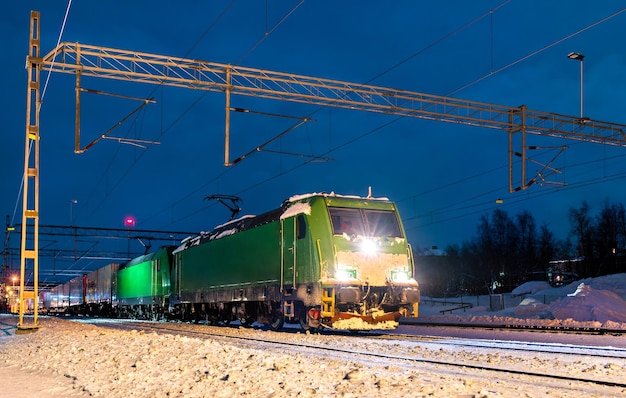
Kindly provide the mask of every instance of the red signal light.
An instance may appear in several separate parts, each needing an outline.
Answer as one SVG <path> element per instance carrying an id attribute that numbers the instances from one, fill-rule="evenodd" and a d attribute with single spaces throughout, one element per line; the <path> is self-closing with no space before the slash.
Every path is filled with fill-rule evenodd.
<path id="1" fill-rule="evenodd" d="M 132 217 L 126 217 L 124 220 L 124 226 L 128 228 L 134 228 L 136 224 L 136 220 Z"/>

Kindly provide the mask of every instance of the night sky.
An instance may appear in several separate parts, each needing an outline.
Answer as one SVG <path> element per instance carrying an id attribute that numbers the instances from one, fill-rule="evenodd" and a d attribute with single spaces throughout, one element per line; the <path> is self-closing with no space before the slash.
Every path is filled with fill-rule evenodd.
<path id="1" fill-rule="evenodd" d="M 82 87 L 155 100 L 110 135 L 160 142 L 145 149 L 104 139 L 84 154 L 74 154 L 74 75 L 41 73 L 47 84 L 41 111 L 41 185 L 40 224 L 122 228 L 125 216 L 135 216 L 136 228 L 178 231 L 207 231 L 229 219 L 230 212 L 218 203 L 202 200 L 206 195 L 225 194 L 242 197 L 243 214 L 258 214 L 274 208 L 291 195 L 320 191 L 366 196 L 370 185 L 374 195 L 397 201 L 410 242 L 418 248 L 461 243 L 475 235 L 479 218 L 499 208 L 513 216 L 526 210 L 563 240 L 569 232 L 568 210 L 587 200 L 595 214 L 606 200 L 626 204 L 626 148 L 531 136 L 529 144 L 544 147 L 532 155 L 539 163 L 552 159 L 561 145 L 569 146 L 551 165 L 563 172 L 544 183 L 514 194 L 508 192 L 507 134 L 503 131 L 447 123 L 247 97 L 233 97 L 232 106 L 260 112 L 231 114 L 231 158 L 237 158 L 293 126 L 298 120 L 270 114 L 314 119 L 231 167 L 224 167 L 224 94 L 84 77 Z M 72 1 L 61 41 L 195 59 L 447 96 L 575 116 L 580 112 L 580 62 L 566 57 L 572 51 L 584 54 L 584 117 L 626 125 L 626 14 L 620 2 L 608 1 L 391 1 L 161 1 L 124 1 Z M 42 55 L 56 47 L 69 1 L 25 0 L 3 3 L 0 24 L 2 44 L 1 138 L 2 193 L 0 207 L 13 223 L 21 223 L 20 187 L 23 171 L 27 76 L 24 66 L 28 49 L 30 9 L 41 11 Z M 83 93 L 81 126 L 83 145 L 105 132 L 137 107 L 137 101 Z M 530 164 L 529 177 L 539 168 Z"/>

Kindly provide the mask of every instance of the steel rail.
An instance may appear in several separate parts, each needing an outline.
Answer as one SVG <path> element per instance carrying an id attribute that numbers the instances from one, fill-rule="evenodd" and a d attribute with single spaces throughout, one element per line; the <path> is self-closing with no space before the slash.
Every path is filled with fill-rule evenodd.
<path id="1" fill-rule="evenodd" d="M 209 331 L 185 330 L 178 328 L 169 327 L 149 322 L 140 322 L 142 323 L 122 324 L 111 323 L 101 324 L 104 327 L 125 329 L 127 325 L 132 329 L 139 329 L 143 328 L 155 331 L 161 331 L 165 333 L 184 333 L 191 336 L 206 336 L 223 338 L 229 340 L 242 342 L 246 344 L 255 343 L 261 343 L 279 346 L 316 350 L 374 358 L 399 361 L 413 363 L 420 363 L 493 372 L 524 376 L 536 377 L 544 379 L 573 382 L 588 383 L 600 386 L 626 388 L 626 383 L 603 380 L 581 378 L 564 375 L 545 374 L 537 372 L 496 367 L 469 363 L 448 361 L 424 358 L 407 357 L 389 354 L 363 351 L 326 346 L 264 339 L 247 336 L 237 336 Z"/>
<path id="2" fill-rule="evenodd" d="M 538 332 L 554 332 L 578 334 L 605 335 L 622 335 L 626 334 L 626 329 L 612 329 L 597 327 L 579 327 L 557 326 L 527 325 L 503 324 L 480 324 L 433 322 L 413 322 L 401 320 L 400 324 L 405 325 L 411 325 L 427 327 L 447 327 L 469 329 L 511 330 Z"/>

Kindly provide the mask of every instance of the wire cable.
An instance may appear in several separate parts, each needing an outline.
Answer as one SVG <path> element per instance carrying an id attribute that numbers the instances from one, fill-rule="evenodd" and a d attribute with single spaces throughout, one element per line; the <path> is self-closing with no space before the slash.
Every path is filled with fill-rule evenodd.
<path id="1" fill-rule="evenodd" d="M 232 0 L 204 31 L 189 49 L 184 53 L 183 58 L 187 57 L 200 43 L 207 35 L 211 31 L 212 31 L 232 7 L 237 0 Z M 96 212 L 105 202 L 109 196 L 129 175 L 132 170 L 146 153 L 142 152 L 139 156 L 135 158 L 111 188 L 105 194 L 103 199 L 93 208 L 92 212 Z M 208 94 L 208 91 L 203 93 L 176 118 L 166 129 L 162 129 L 156 140 L 160 140 L 171 129 Z M 119 146 L 115 153 L 111 158 L 108 165 L 98 181 L 92 190 L 93 195 L 95 198 L 95 191 L 97 187 L 102 186 L 102 180 L 104 180 L 115 161 L 119 152 Z M 156 91 L 164 86 L 160 84 L 151 91 L 149 97 L 153 96 Z"/>
<path id="2" fill-rule="evenodd" d="M 374 76 L 363 84 L 368 84 L 374 81 L 409 61 L 421 54 L 463 31 L 472 26 L 483 19 L 488 16 L 493 17 L 493 12 L 503 7 L 512 0 L 506 0 L 487 12 L 462 25 L 458 28 L 448 33 L 415 52 L 409 56 Z"/>
<path id="3" fill-rule="evenodd" d="M 558 40 L 543 47 L 506 65 L 479 78 L 449 93 L 448 95 L 453 95 L 470 87 L 485 79 L 505 70 L 538 54 L 579 34 L 607 21 L 624 12 L 626 8 L 620 10 L 587 26 Z"/>
<path id="4" fill-rule="evenodd" d="M 619 14 L 622 10 L 573 33 L 560 40 L 517 60 L 509 65 L 498 69 L 490 73 L 487 77 L 500 72 L 541 52 L 559 43 L 585 31 Z M 355 142 L 391 124 L 401 118 L 397 118 L 392 121 L 386 123 L 376 128 L 372 129 L 357 137 L 347 141 L 333 148 L 329 149 L 325 154 L 330 153 Z M 309 163 L 310 159 L 288 170 L 279 173 L 254 184 L 238 192 L 238 194 L 247 191 L 281 176 L 289 173 Z M 404 60 L 381 73 L 373 77 L 370 81 L 377 79 L 381 76 L 413 58 L 432 46 L 433 44 L 419 51 Z M 463 28 L 467 27 L 488 15 L 493 16 L 493 9 L 482 15 L 478 18 L 471 21 L 467 24 L 463 25 Z M 224 176 L 227 172 L 223 172 L 208 182 L 202 185 L 202 188 L 209 184 Z M 170 208 L 188 197 L 192 194 L 188 194 L 182 199 L 171 205 Z M 469 86 L 466 85 L 456 90 L 453 93 L 460 91 Z M 496 9 L 501 7 L 508 3 L 509 1 L 500 4 Z M 179 219 L 179 221 L 185 219 L 192 215 Z M 453 34 L 449 34 L 444 37 L 451 37 Z M 193 192 L 200 191 L 200 187 Z M 440 38 L 435 44 L 442 41 Z M 462 29 L 457 29 L 455 34 Z M 474 84 L 483 79 L 478 79 Z M 256 44 L 252 49 L 256 48 Z M 279 25 L 277 24 L 273 29 Z"/>
<path id="5" fill-rule="evenodd" d="M 72 2 L 72 0 L 69 0 L 64 17 L 58 38 L 55 48 L 55 53 L 52 59 L 52 63 L 47 75 L 47 77 L 42 90 L 41 99 L 41 105 L 43 104 L 43 100 L 45 96 L 50 77 L 52 73 L 51 71 L 54 67 L 54 61 L 56 58 L 56 52 L 61 42 L 62 36 L 66 25 L 70 10 Z"/>
<path id="6" fill-rule="evenodd" d="M 447 39 L 470 27 L 487 16 L 492 15 L 493 11 L 499 9 L 509 3 L 511 0 L 506 0 L 488 12 L 484 13 L 458 28 L 448 33 L 422 48 L 411 55 L 369 79 L 361 84 L 367 84 L 381 77 L 428 50 L 443 42 Z M 368 131 L 363 134 L 336 146 L 331 148 L 326 152 L 319 155 L 320 158 L 351 144 L 372 134 L 404 118 L 401 116 Z M 300 168 L 312 162 L 314 159 L 309 159 L 291 169 L 269 177 L 265 179 L 260 183 L 256 183 L 249 187 L 237 192 L 238 195 Z M 219 174 L 219 175 L 195 190 L 192 193 L 196 193 L 225 175 L 226 171 Z M 177 204 L 190 197 L 191 193 L 167 207 L 171 209 Z M 308 117 L 312 116 L 321 110 L 327 108 L 327 106 L 322 106 L 309 113 Z M 205 209 L 202 209 L 193 213 L 178 220 L 181 221 L 190 217 Z M 300 6 L 301 2 L 288 13 L 289 16 L 296 8 Z M 277 23 L 272 31 L 279 25 Z M 149 219 L 155 218 L 152 215 Z M 156 214 L 161 214 L 164 210 Z"/>
<path id="7" fill-rule="evenodd" d="M 302 0 L 289 11 L 268 31 L 267 30 L 261 38 L 241 57 L 234 64 L 238 64 L 246 58 L 273 32 L 290 16 L 305 2 Z M 267 15 L 266 18 L 267 21 Z"/>
<path id="8" fill-rule="evenodd" d="M 592 178 L 563 186 L 553 190 L 527 191 L 527 195 L 523 198 L 509 200 L 504 204 L 500 204 L 494 206 L 492 201 L 478 203 L 450 209 L 446 207 L 439 210 L 433 213 L 427 213 L 406 218 L 403 218 L 403 221 L 411 222 L 420 218 L 430 218 L 446 214 L 478 207 L 482 208 L 471 212 L 458 215 L 423 224 L 409 228 L 414 229 L 438 224 L 466 217 L 497 208 L 516 204 L 533 199 L 566 191 L 604 183 L 623 178 L 626 178 L 626 171 L 603 176 L 602 178 Z M 607 159 L 598 159 L 591 161 L 581 162 L 571 166 L 568 168 L 587 166 L 593 163 L 603 162 Z M 489 196 L 494 192 L 504 189 L 504 187 L 470 198 L 470 200 L 485 196 Z M 615 160 L 626 157 L 626 154 L 622 155 L 617 155 L 610 158 Z M 591 173 L 590 170 L 578 176 Z"/>

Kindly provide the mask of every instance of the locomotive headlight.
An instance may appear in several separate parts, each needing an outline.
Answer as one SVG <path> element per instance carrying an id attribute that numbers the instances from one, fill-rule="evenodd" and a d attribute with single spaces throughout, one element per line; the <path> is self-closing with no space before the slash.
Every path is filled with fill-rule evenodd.
<path id="1" fill-rule="evenodd" d="M 354 269 L 338 269 L 335 273 L 335 279 L 342 281 L 346 281 L 356 279 L 356 270 Z"/>
<path id="2" fill-rule="evenodd" d="M 360 245 L 360 249 L 362 253 L 368 256 L 370 256 L 376 254 L 378 250 L 378 246 L 377 243 L 373 240 L 369 239 L 365 239 L 361 241 Z"/>
<path id="3" fill-rule="evenodd" d="M 411 279 L 409 273 L 406 271 L 391 271 L 391 280 L 394 282 L 400 283 L 409 281 Z"/>

